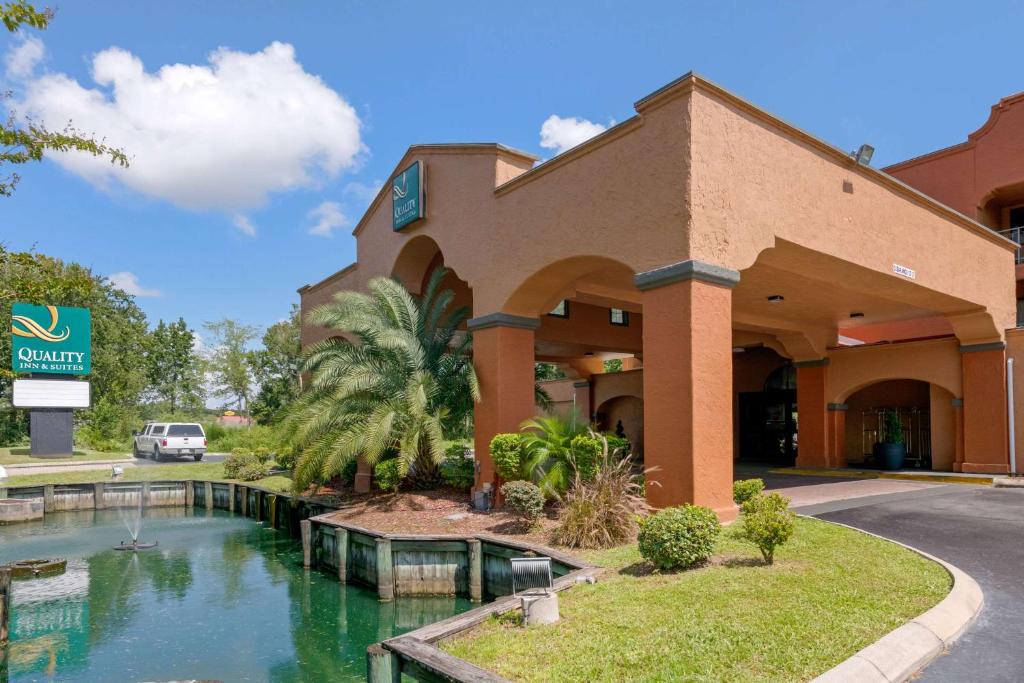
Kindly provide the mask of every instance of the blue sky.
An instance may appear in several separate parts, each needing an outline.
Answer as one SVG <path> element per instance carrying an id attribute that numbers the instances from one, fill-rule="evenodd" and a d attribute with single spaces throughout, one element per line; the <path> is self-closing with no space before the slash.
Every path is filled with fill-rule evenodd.
<path id="1" fill-rule="evenodd" d="M 193 326 L 228 315 L 263 327 L 285 317 L 300 285 L 316 281 L 355 260 L 352 232 L 373 188 L 386 178 L 408 144 L 426 142 L 497 141 L 550 158 L 559 147 L 541 148 L 541 127 L 552 115 L 605 125 L 631 116 L 632 102 L 691 69 L 843 149 L 871 142 L 877 167 L 961 141 L 986 120 L 991 104 L 1024 88 L 1019 38 L 1023 15 L 1021 3 L 773 3 L 445 2 L 123 2 L 63 0 L 50 30 L 35 32 L 46 52 L 23 67 L 0 68 L 0 90 L 8 88 L 55 117 L 83 109 L 74 121 L 124 147 L 135 159 L 131 184 L 104 169 L 46 162 L 25 168 L 15 197 L 0 200 L 0 239 L 8 248 L 36 250 L 89 265 L 99 274 L 132 273 L 144 294 L 137 299 L 152 320 L 183 317 Z M 246 112 L 225 128 L 183 122 L 174 107 L 184 107 L 170 75 L 159 93 L 146 86 L 117 94 L 93 81 L 94 54 L 108 54 L 106 73 L 125 74 L 134 55 L 151 76 L 170 63 L 210 68 L 210 52 L 225 47 L 243 68 L 275 41 L 293 46 L 293 56 L 278 52 L 279 62 L 299 68 L 301 74 L 240 75 L 231 94 L 217 95 L 218 82 L 200 101 L 215 114 L 232 100 Z M 115 119 L 118 98 L 138 98 L 134 118 Z M 0 51 L 9 56 L 24 46 L 24 38 L 2 35 Z M 266 115 L 297 100 L 303 114 Z M 159 148 L 150 145 L 151 127 L 165 135 Z M 90 103 L 67 95 L 94 88 Z M 194 127 L 197 148 L 179 144 Z M 323 216 L 328 236 L 309 233 Z"/>

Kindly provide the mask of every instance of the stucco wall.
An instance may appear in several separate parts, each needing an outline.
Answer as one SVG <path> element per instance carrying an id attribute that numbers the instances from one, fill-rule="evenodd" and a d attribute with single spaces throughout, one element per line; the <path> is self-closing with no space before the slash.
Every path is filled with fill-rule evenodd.
<path id="1" fill-rule="evenodd" d="M 828 394 L 832 403 L 842 403 L 858 389 L 882 380 L 893 379 L 915 379 L 939 385 L 956 397 L 962 397 L 962 368 L 958 342 L 954 339 L 935 340 L 844 348 L 830 352 L 828 372 Z"/>

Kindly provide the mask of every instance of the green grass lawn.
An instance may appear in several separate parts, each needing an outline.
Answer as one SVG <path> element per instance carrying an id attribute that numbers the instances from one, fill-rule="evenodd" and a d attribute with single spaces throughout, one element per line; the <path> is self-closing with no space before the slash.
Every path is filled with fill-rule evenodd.
<path id="1" fill-rule="evenodd" d="M 178 464 L 126 467 L 120 481 L 187 480 L 211 480 L 238 481 L 225 478 L 223 463 L 189 462 Z M 110 471 L 106 469 L 94 470 L 12 476 L 3 481 L 3 486 L 37 486 L 47 484 L 65 484 L 88 483 L 100 481 L 111 481 Z M 286 492 L 290 490 L 291 480 L 289 476 L 281 475 L 274 475 L 252 482 L 239 482 L 276 491 Z"/>
<path id="2" fill-rule="evenodd" d="M 800 518 L 792 542 L 777 552 L 775 566 L 764 566 L 756 549 L 732 537 L 732 529 L 724 529 L 715 560 L 707 567 L 674 574 L 651 574 L 634 545 L 587 554 L 588 559 L 608 568 L 596 585 L 579 585 L 560 594 L 561 622 L 553 626 L 524 629 L 493 619 L 443 646 L 449 652 L 513 680 L 534 681 L 790 681 L 811 679 L 938 603 L 950 590 L 951 580 L 942 567 L 894 544 L 821 521 Z"/>
<path id="3" fill-rule="evenodd" d="M 30 447 L 6 447 L 0 448 L 0 465 L 9 465 L 29 463 L 50 463 L 57 464 L 73 462 L 100 460 L 130 459 L 130 454 L 126 452 L 103 452 L 86 449 L 76 449 L 73 456 L 64 458 L 34 458 L 29 455 Z"/>

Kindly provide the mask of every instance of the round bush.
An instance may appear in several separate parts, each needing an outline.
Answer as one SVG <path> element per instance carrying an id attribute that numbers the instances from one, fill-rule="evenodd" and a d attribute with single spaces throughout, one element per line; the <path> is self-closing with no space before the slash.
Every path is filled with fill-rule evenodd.
<path id="1" fill-rule="evenodd" d="M 263 447 L 259 447 L 253 450 L 253 454 L 262 462 L 269 462 L 271 456 L 271 452 L 269 448 Z"/>
<path id="2" fill-rule="evenodd" d="M 252 463 L 258 463 L 257 458 L 245 449 L 237 449 L 239 453 L 233 452 L 224 460 L 224 473 L 227 478 L 240 478 L 242 470 Z"/>
<path id="3" fill-rule="evenodd" d="M 241 467 L 237 478 L 245 481 L 255 481 L 263 478 L 269 476 L 269 464 L 253 458 Z"/>
<path id="4" fill-rule="evenodd" d="M 501 492 L 504 497 L 506 507 L 522 519 L 531 524 L 535 523 L 542 513 L 544 505 L 544 496 L 539 487 L 531 482 L 520 480 L 506 482 L 501 488 Z"/>
<path id="5" fill-rule="evenodd" d="M 243 447 L 236 447 L 231 449 L 230 455 L 235 456 L 249 456 L 254 454 L 250 449 Z"/>
<path id="6" fill-rule="evenodd" d="M 402 481 L 406 474 L 406 470 L 402 467 L 403 463 L 399 458 L 391 458 L 378 462 L 374 467 L 374 481 L 380 490 L 397 492 Z"/>
<path id="7" fill-rule="evenodd" d="M 740 506 L 757 496 L 764 490 L 765 484 L 763 480 L 759 478 L 740 480 L 734 482 L 733 487 L 733 498 L 735 503 Z"/>
<path id="8" fill-rule="evenodd" d="M 600 438 L 588 434 L 575 436 L 570 443 L 574 468 L 584 482 L 592 481 L 596 474 L 599 462 L 603 456 L 604 444 Z"/>
<path id="9" fill-rule="evenodd" d="M 786 543 L 792 536 L 795 525 L 795 514 L 788 509 L 790 499 L 775 492 L 768 495 L 758 495 L 745 502 L 742 507 L 741 526 L 742 536 L 756 546 L 761 552 L 766 564 L 773 564 L 776 548 Z"/>
<path id="10" fill-rule="evenodd" d="M 468 449 L 461 444 L 455 444 L 447 449 L 445 457 L 440 466 L 441 475 L 446 484 L 456 489 L 467 490 L 472 487 L 475 479 L 475 466 L 474 459 L 468 456 Z"/>
<path id="11" fill-rule="evenodd" d="M 516 480 L 521 476 L 522 466 L 523 438 L 521 434 L 513 433 L 503 433 L 495 436 L 490 443 L 490 452 L 496 471 L 501 478 L 507 480 Z"/>
<path id="12" fill-rule="evenodd" d="M 721 527 L 716 514 L 708 508 L 687 504 L 683 506 L 663 509 L 654 515 L 641 520 L 638 538 L 639 551 L 644 558 L 660 569 L 667 570 L 688 568 L 704 562 L 712 555 Z"/>

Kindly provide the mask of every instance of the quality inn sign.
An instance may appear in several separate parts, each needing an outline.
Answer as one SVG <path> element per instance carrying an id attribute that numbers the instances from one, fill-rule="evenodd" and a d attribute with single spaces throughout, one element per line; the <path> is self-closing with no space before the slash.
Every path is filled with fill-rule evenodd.
<path id="1" fill-rule="evenodd" d="M 392 180 L 393 224 L 393 229 L 397 231 L 402 229 L 411 223 L 424 217 L 425 213 L 424 177 L 424 163 L 416 161 L 401 172 Z"/>
<path id="2" fill-rule="evenodd" d="M 84 375 L 90 372 L 91 323 L 89 310 L 83 308 L 44 306 L 17 303 L 12 306 L 12 370 L 16 373 L 38 373 Z"/>

